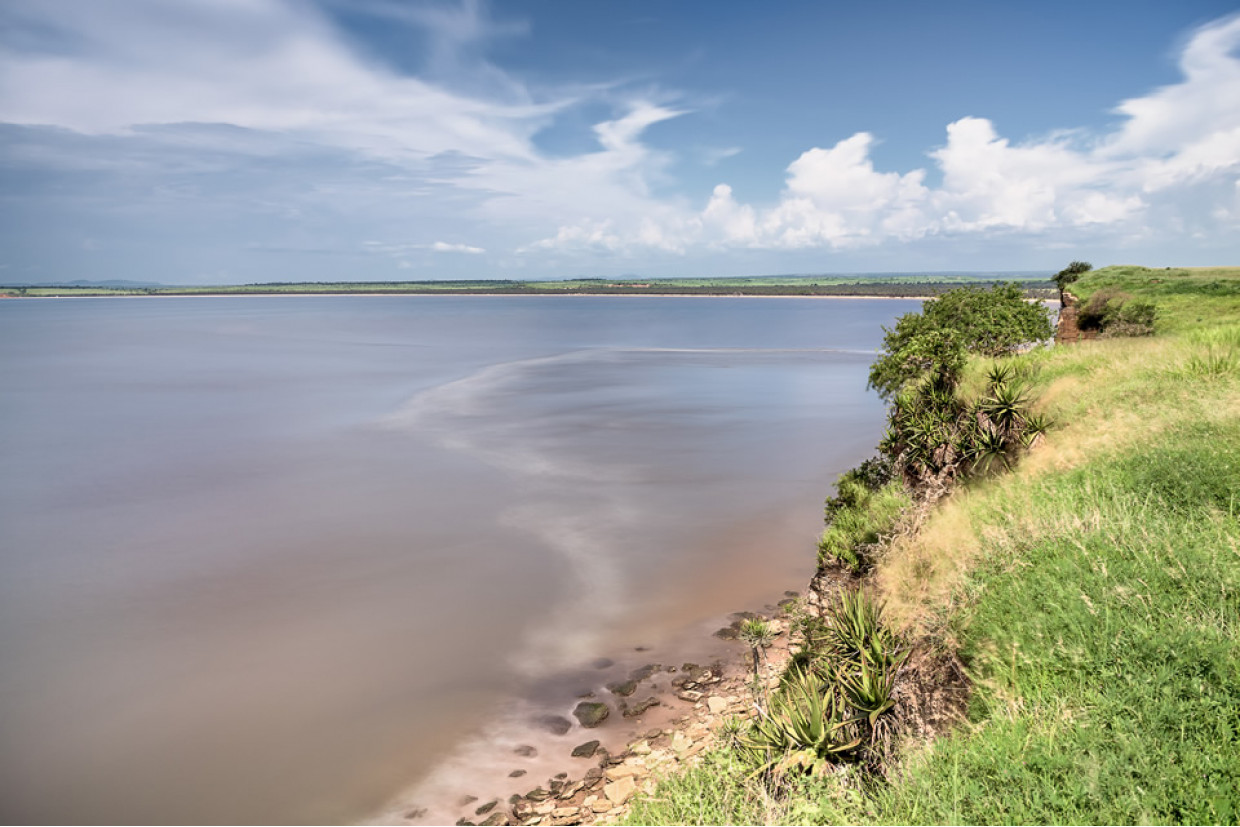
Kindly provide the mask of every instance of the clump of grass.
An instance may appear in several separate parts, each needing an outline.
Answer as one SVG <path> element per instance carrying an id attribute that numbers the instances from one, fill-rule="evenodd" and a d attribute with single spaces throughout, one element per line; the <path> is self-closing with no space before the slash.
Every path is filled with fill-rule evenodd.
<path id="1" fill-rule="evenodd" d="M 821 536 L 819 543 L 820 561 L 840 563 L 858 574 L 873 566 L 877 546 L 885 535 L 894 530 L 902 513 L 912 502 L 901 482 L 889 482 L 875 491 L 853 482 L 843 482 L 839 497 L 847 496 L 846 502 L 837 506 L 831 511 L 829 524 Z"/>

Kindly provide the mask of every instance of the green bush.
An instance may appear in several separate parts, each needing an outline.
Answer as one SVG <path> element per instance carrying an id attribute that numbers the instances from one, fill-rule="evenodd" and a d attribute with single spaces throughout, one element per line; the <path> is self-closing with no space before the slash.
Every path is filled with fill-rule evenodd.
<path id="1" fill-rule="evenodd" d="M 838 496 L 828 503 L 829 524 L 819 540 L 820 560 L 839 562 L 858 573 L 869 568 L 873 562 L 873 547 L 886 534 L 893 530 L 901 514 L 911 501 L 901 482 L 889 482 L 876 491 L 871 490 L 855 479 L 842 480 Z"/>

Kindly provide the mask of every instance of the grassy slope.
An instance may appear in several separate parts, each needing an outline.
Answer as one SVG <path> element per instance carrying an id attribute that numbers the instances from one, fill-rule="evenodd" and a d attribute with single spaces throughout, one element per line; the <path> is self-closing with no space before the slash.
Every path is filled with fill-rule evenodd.
<path id="1" fill-rule="evenodd" d="M 1073 290 L 1085 298 L 1104 287 L 1155 300 L 1163 314 L 1155 339 L 1104 340 L 1032 354 L 1043 405 L 1062 425 L 1013 473 L 960 491 L 932 517 L 919 537 L 891 550 L 876 574 L 892 614 L 911 631 L 933 633 L 959 649 L 976 684 L 968 723 L 949 739 L 908 750 L 899 778 L 863 797 L 824 782 L 782 809 L 759 808 L 759 795 L 739 796 L 740 773 L 722 773 L 718 787 L 747 805 L 724 812 L 698 798 L 694 805 L 712 815 L 710 821 L 743 823 L 760 809 L 768 820 L 829 823 L 1235 823 L 1240 817 L 1240 270 L 1156 271 L 1123 266 L 1088 274 Z M 632 817 L 646 823 L 693 822 L 687 799 L 672 781 Z"/>

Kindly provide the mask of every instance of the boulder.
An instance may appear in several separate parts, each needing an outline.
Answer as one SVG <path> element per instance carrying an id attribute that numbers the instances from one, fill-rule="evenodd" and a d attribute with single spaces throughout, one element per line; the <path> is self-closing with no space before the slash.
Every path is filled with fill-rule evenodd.
<path id="1" fill-rule="evenodd" d="M 572 750 L 571 757 L 592 758 L 598 750 L 600 743 L 598 740 L 592 740 L 579 745 Z"/>
<path id="2" fill-rule="evenodd" d="M 631 696 L 635 691 L 637 687 L 637 681 L 631 679 L 626 681 L 607 683 L 606 688 L 615 695 L 626 697 Z"/>
<path id="3" fill-rule="evenodd" d="M 597 702 L 582 701 L 575 707 L 573 714 L 584 728 L 593 728 L 598 726 L 610 715 L 610 709 L 605 703 Z M 563 731 L 567 732 L 567 728 Z"/>
<path id="4" fill-rule="evenodd" d="M 562 716 L 556 715 L 545 715 L 535 719 L 535 724 L 541 729 L 556 735 L 565 735 L 572 727 L 571 721 Z M 592 705 L 588 702 L 583 702 L 577 706 L 579 707 Z"/>
<path id="5" fill-rule="evenodd" d="M 630 798 L 636 789 L 636 784 L 632 777 L 623 777 L 607 784 L 604 788 L 604 795 L 609 802 L 615 807 L 622 805 Z"/>
<path id="6" fill-rule="evenodd" d="M 657 706 L 661 703 L 658 698 L 652 696 L 627 707 L 622 712 L 624 718 L 632 718 L 640 716 L 652 707 Z"/>

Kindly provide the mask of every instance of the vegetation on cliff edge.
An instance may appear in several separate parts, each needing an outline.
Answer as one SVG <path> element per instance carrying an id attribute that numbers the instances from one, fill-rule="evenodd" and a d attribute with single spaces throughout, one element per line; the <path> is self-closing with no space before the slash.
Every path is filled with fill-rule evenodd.
<path id="1" fill-rule="evenodd" d="M 971 475 L 931 512 L 918 531 L 894 535 L 872 556 L 870 581 L 886 602 L 886 620 L 904 639 L 926 641 L 959 654 L 974 685 L 967 716 L 952 735 L 930 743 L 903 737 L 898 762 L 885 778 L 838 772 L 800 776 L 779 791 L 754 778 L 742 755 L 722 750 L 699 769 L 667 781 L 629 817 L 632 823 L 1229 823 L 1240 818 L 1240 543 L 1240 270 L 1158 270 L 1116 266 L 1082 274 L 1070 287 L 1083 301 L 1108 288 L 1157 307 L 1154 337 L 1100 340 L 1005 358 L 1002 365 L 1018 375 L 1032 413 L 1055 421 L 1023 460 L 1006 473 Z M 976 399 L 994 382 L 997 360 L 975 355 L 962 366 L 954 393 Z"/>

